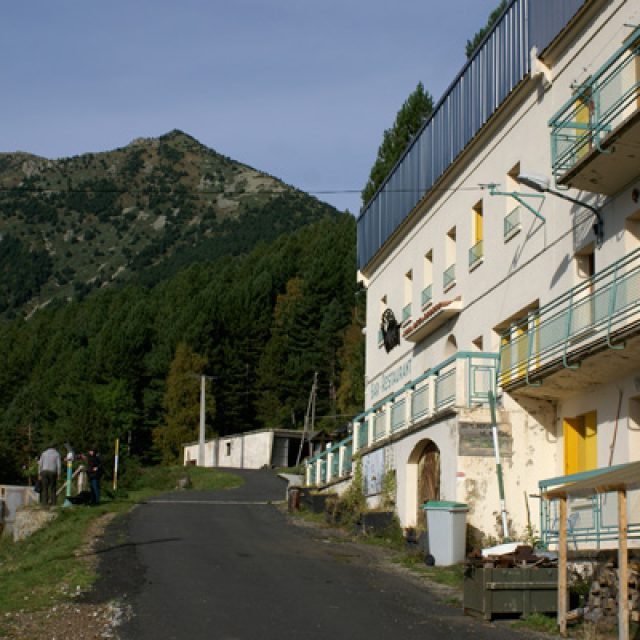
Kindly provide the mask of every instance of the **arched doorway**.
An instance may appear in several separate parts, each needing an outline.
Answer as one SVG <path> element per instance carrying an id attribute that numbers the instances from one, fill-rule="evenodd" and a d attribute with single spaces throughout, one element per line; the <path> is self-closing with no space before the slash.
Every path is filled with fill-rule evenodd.
<path id="1" fill-rule="evenodd" d="M 416 522 L 420 527 L 424 522 L 424 512 L 421 506 L 427 501 L 440 499 L 440 451 L 437 445 L 431 440 L 423 440 L 415 447 L 409 460 L 409 463 L 414 465 L 415 471 L 416 491 L 415 495 L 416 499 Z"/>

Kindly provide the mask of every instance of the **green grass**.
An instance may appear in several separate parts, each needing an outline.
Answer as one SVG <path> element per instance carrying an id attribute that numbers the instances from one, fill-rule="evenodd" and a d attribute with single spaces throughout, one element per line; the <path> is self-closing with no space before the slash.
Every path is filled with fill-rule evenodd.
<path id="1" fill-rule="evenodd" d="M 21 610 L 34 611 L 71 598 L 90 587 L 97 577 L 95 571 L 82 555 L 81 551 L 87 540 L 87 532 L 91 524 L 98 518 L 108 513 L 121 513 L 130 509 L 132 505 L 160 492 L 174 489 L 178 478 L 188 475 L 191 479 L 194 489 L 224 489 L 236 487 L 243 483 L 238 476 L 216 470 L 191 467 L 158 467 L 136 471 L 132 490 L 127 493 L 120 490 L 115 498 L 107 499 L 98 507 L 75 507 L 67 509 L 58 508 L 58 515 L 53 522 L 24 540 L 16 543 L 6 536 L 0 540 L 0 620 L 7 613 Z"/>
<path id="2" fill-rule="evenodd" d="M 421 555 L 409 554 L 405 553 L 393 559 L 394 561 L 416 572 L 434 582 L 462 590 L 463 582 L 464 569 L 463 565 L 459 564 L 448 566 L 427 566 L 424 561 Z"/>
<path id="3" fill-rule="evenodd" d="M 524 628 L 553 634 L 557 634 L 558 630 L 556 616 L 550 616 L 540 613 L 533 613 L 515 622 L 511 626 L 514 628 Z"/>

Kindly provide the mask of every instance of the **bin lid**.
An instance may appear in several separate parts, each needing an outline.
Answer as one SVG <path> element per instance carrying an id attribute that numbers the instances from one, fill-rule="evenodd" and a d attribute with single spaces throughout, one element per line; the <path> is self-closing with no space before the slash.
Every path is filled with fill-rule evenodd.
<path id="1" fill-rule="evenodd" d="M 437 510 L 460 511 L 468 511 L 468 505 L 464 503 L 452 501 L 428 501 L 422 505 L 422 508 L 426 510 Z"/>

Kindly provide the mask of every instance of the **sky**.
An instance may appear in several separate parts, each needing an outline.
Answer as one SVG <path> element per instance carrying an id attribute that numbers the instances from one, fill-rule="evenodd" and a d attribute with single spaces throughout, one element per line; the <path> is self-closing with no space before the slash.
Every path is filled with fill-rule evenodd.
<path id="1" fill-rule="evenodd" d="M 178 128 L 218 152 L 277 177 L 338 207 L 358 214 L 361 205 L 360 192 L 366 182 L 385 128 L 391 127 L 399 108 L 420 81 L 437 102 L 465 63 L 465 45 L 497 6 L 498 0 L 194 0 L 33 0 L 3 3 L 0 20 L 0 151 L 27 151 L 50 159 L 119 148 L 139 137 L 156 137 Z"/>

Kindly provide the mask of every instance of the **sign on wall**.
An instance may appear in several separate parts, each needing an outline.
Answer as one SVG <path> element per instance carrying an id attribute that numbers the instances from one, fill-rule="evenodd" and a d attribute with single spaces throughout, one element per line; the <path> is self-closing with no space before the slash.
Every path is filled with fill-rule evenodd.
<path id="1" fill-rule="evenodd" d="M 385 472 L 385 462 L 384 449 L 379 449 L 363 457 L 363 468 L 364 490 L 366 496 L 376 495 L 382 492 L 383 479 Z"/>
<path id="2" fill-rule="evenodd" d="M 400 383 L 405 384 L 411 377 L 412 361 L 410 357 L 409 359 L 395 367 L 390 371 L 383 374 L 370 383 L 370 395 L 372 403 L 377 398 L 391 392 Z"/>
<path id="3" fill-rule="evenodd" d="M 459 456 L 494 456 L 493 437 L 492 428 L 491 424 L 481 423 L 468 423 L 460 422 L 458 427 L 459 435 Z M 512 454 L 512 437 L 508 425 L 498 425 L 498 438 L 501 456 L 510 457 Z"/>

